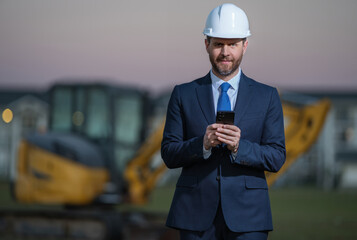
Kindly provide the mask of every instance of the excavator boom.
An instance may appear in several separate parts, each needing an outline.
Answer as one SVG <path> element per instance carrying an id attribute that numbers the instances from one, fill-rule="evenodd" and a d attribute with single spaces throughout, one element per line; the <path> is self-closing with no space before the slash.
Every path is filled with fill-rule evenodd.
<path id="1" fill-rule="evenodd" d="M 329 100 L 325 99 L 312 104 L 301 107 L 295 107 L 288 103 L 283 104 L 283 109 L 285 122 L 286 154 L 286 161 L 281 169 L 276 173 L 266 172 L 266 177 L 268 185 L 271 186 L 282 175 L 288 170 L 295 161 L 313 145 L 317 139 L 324 124 L 326 117 L 331 105 Z"/>

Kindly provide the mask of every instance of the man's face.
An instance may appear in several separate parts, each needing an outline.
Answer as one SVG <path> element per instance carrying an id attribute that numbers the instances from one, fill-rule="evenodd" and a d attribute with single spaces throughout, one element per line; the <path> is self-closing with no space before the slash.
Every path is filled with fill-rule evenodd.
<path id="1" fill-rule="evenodd" d="M 231 39 L 215 38 L 211 38 L 209 43 L 207 39 L 205 41 L 206 49 L 209 55 L 210 61 L 212 65 L 212 69 L 214 74 L 220 78 L 227 81 L 237 74 L 243 56 L 245 52 L 248 45 L 248 41 L 241 39 Z"/>

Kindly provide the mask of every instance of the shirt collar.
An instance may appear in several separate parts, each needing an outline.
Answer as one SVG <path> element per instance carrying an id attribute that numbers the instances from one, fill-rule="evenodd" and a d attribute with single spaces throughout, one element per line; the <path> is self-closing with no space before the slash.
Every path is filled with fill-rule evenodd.
<path id="1" fill-rule="evenodd" d="M 241 74 L 241 69 L 239 66 L 239 70 L 237 74 L 231 79 L 227 82 L 230 84 L 234 91 L 236 91 L 238 90 Z M 212 82 L 212 86 L 217 90 L 218 90 L 221 84 L 225 81 L 217 77 L 212 71 L 212 69 L 211 68 L 210 75 Z"/>

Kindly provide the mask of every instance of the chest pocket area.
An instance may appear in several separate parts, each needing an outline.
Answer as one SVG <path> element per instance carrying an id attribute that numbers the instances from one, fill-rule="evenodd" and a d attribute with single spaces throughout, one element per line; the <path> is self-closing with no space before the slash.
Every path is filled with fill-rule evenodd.
<path id="1" fill-rule="evenodd" d="M 262 121 L 264 117 L 264 113 L 262 112 L 250 112 L 252 113 L 247 113 L 243 116 L 242 117 L 241 121 L 246 121 L 250 120 L 251 121 L 257 119 L 258 121 L 258 119 Z"/>

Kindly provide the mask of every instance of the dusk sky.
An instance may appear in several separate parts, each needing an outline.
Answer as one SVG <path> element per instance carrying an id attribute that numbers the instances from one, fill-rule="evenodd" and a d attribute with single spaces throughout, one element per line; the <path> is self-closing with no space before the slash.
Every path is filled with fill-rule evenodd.
<path id="1" fill-rule="evenodd" d="M 202 33 L 207 15 L 213 8 L 227 1 L 199 0 L 158 0 L 144 1 L 122 0 L 0 0 L 0 88 L 17 88 L 46 89 L 61 79 L 78 79 L 82 81 L 103 80 L 120 84 L 131 84 L 154 91 L 161 91 L 170 89 L 176 84 L 193 80 L 206 74 L 211 68 L 204 45 L 204 37 Z M 252 35 L 249 39 L 249 44 L 242 66 L 244 73 L 257 80 L 284 90 L 320 90 L 357 91 L 357 0 L 303 0 L 297 1 L 275 0 L 265 1 L 251 0 L 231 1 L 241 8 L 248 14 Z"/>

